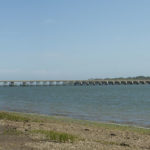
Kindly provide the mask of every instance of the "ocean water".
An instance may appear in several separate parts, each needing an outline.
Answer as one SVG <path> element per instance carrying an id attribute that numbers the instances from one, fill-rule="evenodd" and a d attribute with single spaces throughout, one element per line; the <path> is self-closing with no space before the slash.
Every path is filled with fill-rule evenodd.
<path id="1" fill-rule="evenodd" d="M 78 119 L 97 121 L 110 122 L 116 123 L 137 125 L 146 127 L 150 127 L 150 85 L 112 85 L 107 86 L 41 86 L 33 87 L 35 86 L 25 87 L 0 87 L 0 110 L 33 113 L 52 115 L 65 116 Z"/>

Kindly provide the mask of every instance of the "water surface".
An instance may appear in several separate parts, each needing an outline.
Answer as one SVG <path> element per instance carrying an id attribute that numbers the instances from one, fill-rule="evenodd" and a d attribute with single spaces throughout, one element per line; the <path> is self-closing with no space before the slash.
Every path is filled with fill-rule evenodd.
<path id="1" fill-rule="evenodd" d="M 150 127 L 150 85 L 110 85 L 108 86 L 54 86 L 22 87 L 0 87 L 0 110 L 14 111 L 21 112 L 36 113 L 50 115 L 54 115 L 65 116 L 73 118 L 89 120 L 111 122 L 127 124 L 131 124 L 143 126 Z"/>

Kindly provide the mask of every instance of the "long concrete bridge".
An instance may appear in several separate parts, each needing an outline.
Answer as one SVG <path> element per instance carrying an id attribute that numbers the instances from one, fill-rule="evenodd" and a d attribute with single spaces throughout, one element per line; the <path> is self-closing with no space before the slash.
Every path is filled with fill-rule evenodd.
<path id="1" fill-rule="evenodd" d="M 57 86 L 66 85 L 79 86 L 100 85 L 133 85 L 146 84 L 150 84 L 150 80 L 7 80 L 3 81 L 0 81 L 0 86 L 11 86 L 9 87 L 18 86 Z"/>

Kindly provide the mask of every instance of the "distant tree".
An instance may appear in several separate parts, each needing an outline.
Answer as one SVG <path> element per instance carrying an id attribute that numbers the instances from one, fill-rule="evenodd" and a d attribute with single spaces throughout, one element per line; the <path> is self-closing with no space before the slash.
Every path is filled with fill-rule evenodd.
<path id="1" fill-rule="evenodd" d="M 150 79 L 150 76 L 136 76 L 134 77 L 125 77 L 111 78 L 103 78 L 106 80 L 121 80 L 126 79 L 126 80 L 130 79 L 131 81 L 131 79 L 142 80 L 146 80 Z M 96 79 L 92 78 L 88 80 L 102 80 L 102 78 L 94 78 Z"/>

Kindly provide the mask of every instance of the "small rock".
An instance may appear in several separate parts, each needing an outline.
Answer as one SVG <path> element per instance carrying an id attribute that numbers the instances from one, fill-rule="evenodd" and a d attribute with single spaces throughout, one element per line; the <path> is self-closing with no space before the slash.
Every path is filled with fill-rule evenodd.
<path id="1" fill-rule="evenodd" d="M 120 147 L 121 146 L 129 147 L 129 144 L 127 144 L 123 142 L 124 143 L 120 143 Z"/>
<path id="2" fill-rule="evenodd" d="M 29 131 L 27 130 L 29 129 L 25 129 L 25 132 Z"/>
<path id="3" fill-rule="evenodd" d="M 84 129 L 85 131 L 89 131 L 89 129 Z"/>
<path id="4" fill-rule="evenodd" d="M 117 135 L 113 133 L 109 134 L 112 136 L 116 136 Z"/>

